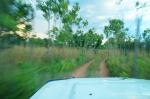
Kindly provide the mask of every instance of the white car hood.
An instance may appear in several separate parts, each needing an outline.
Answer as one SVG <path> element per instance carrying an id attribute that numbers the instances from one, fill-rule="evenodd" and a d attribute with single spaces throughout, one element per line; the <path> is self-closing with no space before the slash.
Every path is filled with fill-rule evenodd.
<path id="1" fill-rule="evenodd" d="M 51 81 L 49 82 L 45 85 L 30 98 L 31 99 L 150 99 L 150 80 L 131 79 L 113 78 L 74 78 L 72 79 L 61 80 Z"/>

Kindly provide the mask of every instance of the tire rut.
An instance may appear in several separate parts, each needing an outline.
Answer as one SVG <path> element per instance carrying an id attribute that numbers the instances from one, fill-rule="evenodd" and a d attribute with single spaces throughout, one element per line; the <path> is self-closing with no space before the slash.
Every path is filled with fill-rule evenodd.
<path id="1" fill-rule="evenodd" d="M 87 70 L 90 65 L 92 62 L 93 61 L 90 61 L 86 63 L 81 66 L 74 71 L 71 75 L 71 77 L 78 77 L 76 78 L 86 77 Z"/>
<path id="2" fill-rule="evenodd" d="M 100 77 L 109 77 L 109 71 L 107 65 L 107 60 L 106 59 L 104 60 L 100 63 L 100 71 L 99 74 L 100 72 Z"/>

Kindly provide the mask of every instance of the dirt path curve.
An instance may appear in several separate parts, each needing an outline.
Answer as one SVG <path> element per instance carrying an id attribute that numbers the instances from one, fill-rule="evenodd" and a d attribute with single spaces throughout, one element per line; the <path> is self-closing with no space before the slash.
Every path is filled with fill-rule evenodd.
<path id="1" fill-rule="evenodd" d="M 86 75 L 87 70 L 90 65 L 92 62 L 92 61 L 89 62 L 81 66 L 74 71 L 71 75 L 71 77 L 78 77 L 76 78 L 81 77 L 85 77 Z"/>
<path id="2" fill-rule="evenodd" d="M 100 77 L 108 77 L 109 75 L 109 71 L 107 67 L 107 60 L 106 59 L 104 60 L 100 63 Z"/>

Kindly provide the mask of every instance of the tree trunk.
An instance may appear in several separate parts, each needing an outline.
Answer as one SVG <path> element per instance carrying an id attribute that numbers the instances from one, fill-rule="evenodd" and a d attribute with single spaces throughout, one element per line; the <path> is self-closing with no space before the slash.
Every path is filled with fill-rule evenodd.
<path id="1" fill-rule="evenodd" d="M 50 30 L 50 18 L 48 21 L 48 32 L 47 30 L 48 36 L 48 42 L 47 49 L 48 47 L 47 55 L 50 55 L 50 48 L 51 38 L 50 40 L 51 37 L 49 32 Z"/>

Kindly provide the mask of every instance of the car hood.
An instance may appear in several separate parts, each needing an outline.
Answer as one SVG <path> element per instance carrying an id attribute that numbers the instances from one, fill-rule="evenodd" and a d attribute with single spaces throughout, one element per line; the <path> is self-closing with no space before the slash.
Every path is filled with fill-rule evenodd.
<path id="1" fill-rule="evenodd" d="M 71 79 L 51 81 L 46 84 L 29 99 L 150 99 L 150 80 L 135 79 L 111 78 L 74 78 L 72 79 Z"/>

